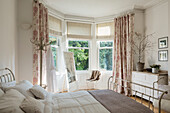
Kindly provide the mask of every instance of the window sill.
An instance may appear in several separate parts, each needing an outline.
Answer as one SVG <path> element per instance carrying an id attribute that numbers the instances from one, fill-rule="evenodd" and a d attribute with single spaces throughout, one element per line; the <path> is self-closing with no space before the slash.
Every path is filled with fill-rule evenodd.
<path id="1" fill-rule="evenodd" d="M 77 74 L 85 74 L 89 73 L 89 70 L 84 70 L 80 71 L 76 71 Z"/>
<path id="2" fill-rule="evenodd" d="M 99 71 L 103 74 L 109 74 L 109 75 L 113 73 L 113 71 Z"/>

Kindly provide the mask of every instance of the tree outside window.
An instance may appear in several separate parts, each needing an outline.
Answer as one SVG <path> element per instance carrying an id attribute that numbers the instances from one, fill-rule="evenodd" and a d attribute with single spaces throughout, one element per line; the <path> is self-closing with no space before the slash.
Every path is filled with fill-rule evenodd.
<path id="1" fill-rule="evenodd" d="M 69 40 L 68 43 L 68 51 L 73 52 L 74 54 L 75 64 L 76 70 L 88 70 L 89 68 L 89 41 L 78 41 L 74 40 L 73 42 L 73 40 Z"/>
<path id="2" fill-rule="evenodd" d="M 57 37 L 50 35 L 49 34 L 49 39 L 51 42 L 51 47 L 53 55 L 54 60 L 54 64 L 56 68 L 57 71 L 57 60 L 58 52 L 58 48 Z"/>
<path id="3" fill-rule="evenodd" d="M 107 71 L 112 71 L 112 64 L 113 50 L 113 42 L 111 41 L 106 42 L 102 41 L 100 41 L 99 44 L 99 58 L 98 56 L 99 60 L 99 69 Z"/>

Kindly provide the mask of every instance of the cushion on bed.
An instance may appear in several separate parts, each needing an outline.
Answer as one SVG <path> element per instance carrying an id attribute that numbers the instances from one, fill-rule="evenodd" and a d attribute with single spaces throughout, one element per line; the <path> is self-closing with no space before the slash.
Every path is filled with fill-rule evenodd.
<path id="1" fill-rule="evenodd" d="M 7 88 L 4 90 L 15 89 L 17 90 L 25 96 L 28 97 L 29 96 L 34 97 L 34 96 L 29 90 L 33 85 L 28 81 L 26 80 L 22 80 L 24 81 L 21 81 L 14 86 L 12 87 Z"/>
<path id="2" fill-rule="evenodd" d="M 1 88 L 0 90 L 0 98 L 3 94 L 4 96 L 4 92 Z"/>
<path id="3" fill-rule="evenodd" d="M 5 83 L 5 82 L 0 83 L 0 88 L 5 91 L 6 88 L 12 87 L 16 85 L 16 81 L 11 81 L 13 82 L 9 82 Z"/>
<path id="4" fill-rule="evenodd" d="M 0 113 L 22 113 L 24 112 L 20 109 L 19 105 L 20 106 L 25 97 L 25 96 L 20 93 L 20 92 L 14 89 L 11 89 L 7 91 L 6 92 L 3 96 L 0 97 Z"/>
<path id="5" fill-rule="evenodd" d="M 30 92 L 31 90 L 32 94 L 34 94 L 35 97 L 39 99 L 45 99 L 48 93 L 45 89 L 38 85 L 34 85 L 31 89 L 30 87 Z"/>
<path id="6" fill-rule="evenodd" d="M 23 80 L 18 83 L 16 84 L 19 84 L 24 83 L 28 85 L 26 86 L 30 88 L 34 86 L 33 85 L 30 81 L 27 80 Z"/>
<path id="7" fill-rule="evenodd" d="M 27 99 L 26 97 L 20 106 L 21 109 L 26 113 L 43 113 L 44 109 L 44 104 L 41 102 L 31 97 L 27 97 Z"/>

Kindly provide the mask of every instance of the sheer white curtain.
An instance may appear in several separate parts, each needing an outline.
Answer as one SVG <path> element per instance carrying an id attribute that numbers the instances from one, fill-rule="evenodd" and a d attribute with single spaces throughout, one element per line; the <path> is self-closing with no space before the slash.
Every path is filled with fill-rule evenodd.
<path id="1" fill-rule="evenodd" d="M 66 70 L 64 61 L 64 57 L 63 53 L 64 49 L 63 49 L 65 45 L 63 42 L 62 44 L 60 40 L 60 45 L 58 49 L 58 53 L 57 64 L 58 69 L 57 78 L 56 77 L 57 81 L 57 90 L 56 88 L 57 92 L 63 92 L 61 91 L 65 90 L 63 91 L 68 90 L 66 78 Z"/>
<path id="2" fill-rule="evenodd" d="M 47 50 L 46 62 L 47 66 L 46 65 L 47 71 L 47 90 L 50 92 L 62 92 L 63 90 L 67 90 L 66 80 L 65 77 L 65 73 L 63 56 L 62 52 L 63 53 L 62 47 L 59 47 L 57 52 L 58 52 L 59 57 L 57 59 L 58 70 L 57 68 L 58 71 L 56 71 L 56 68 L 54 64 L 54 59 L 51 47 L 50 45 Z"/>
<path id="3" fill-rule="evenodd" d="M 46 57 L 46 63 L 47 67 L 46 65 L 47 71 L 46 70 L 47 74 L 47 87 L 48 91 L 53 92 L 55 92 L 56 86 L 57 86 L 56 81 L 56 68 L 55 70 L 54 60 L 51 48 L 51 46 L 49 46 L 47 50 Z"/>

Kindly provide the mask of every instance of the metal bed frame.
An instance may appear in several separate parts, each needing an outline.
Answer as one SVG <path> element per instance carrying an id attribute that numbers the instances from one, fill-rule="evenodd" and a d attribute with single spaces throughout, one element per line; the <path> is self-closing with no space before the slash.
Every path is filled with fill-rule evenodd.
<path id="1" fill-rule="evenodd" d="M 15 77 L 13 72 L 11 72 L 13 71 L 8 68 L 3 68 L 5 69 L 0 69 L 0 72 L 2 72 L 3 73 L 3 71 L 6 71 L 6 74 L 3 74 L 0 73 L 0 78 L 0 83 L 4 82 L 5 83 L 15 81 Z M 42 86 L 45 90 L 47 87 L 47 85 L 43 84 L 42 84 L 41 88 Z"/>
<path id="2" fill-rule="evenodd" d="M 15 81 L 15 77 L 12 71 L 13 70 L 11 70 L 8 68 L 3 68 L 5 69 L 0 69 L 1 72 L 6 71 L 8 73 L 0 75 L 0 80 L 1 84 L 3 82 L 6 82 L 4 83 Z"/>
<path id="3" fill-rule="evenodd" d="M 168 91 L 158 90 L 160 89 L 155 89 L 154 85 L 156 84 L 154 83 L 158 83 L 160 79 L 157 81 L 153 83 L 153 87 L 150 87 L 136 83 L 126 80 L 117 78 L 115 78 L 115 80 L 119 80 L 121 82 L 126 82 L 126 83 L 130 85 L 128 86 L 136 85 L 140 87 L 146 88 L 152 90 L 153 90 L 153 94 L 152 96 L 139 91 L 133 89 L 129 87 L 123 86 L 119 84 L 114 82 L 114 78 L 112 75 L 110 78 L 109 76 L 108 83 L 108 88 L 109 90 L 113 90 L 119 86 L 125 89 L 126 89 L 131 92 L 134 97 L 135 95 L 135 102 L 136 100 L 137 94 L 141 94 L 141 104 L 143 104 L 143 97 L 144 95 L 148 97 L 149 97 L 148 106 L 149 110 L 150 109 L 151 99 L 150 101 L 151 97 L 153 99 L 159 100 L 159 108 L 158 106 L 159 113 L 161 113 L 161 101 L 164 95 L 164 94 L 168 94 Z M 160 97 L 158 98 L 154 97 L 154 91 L 160 92 L 162 93 Z M 153 105 L 152 110 L 154 113 L 154 107 Z M 113 89 L 111 89 L 111 86 L 113 86 Z M 136 93 L 133 93 L 134 92 Z"/>

